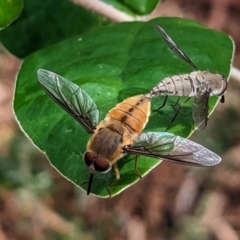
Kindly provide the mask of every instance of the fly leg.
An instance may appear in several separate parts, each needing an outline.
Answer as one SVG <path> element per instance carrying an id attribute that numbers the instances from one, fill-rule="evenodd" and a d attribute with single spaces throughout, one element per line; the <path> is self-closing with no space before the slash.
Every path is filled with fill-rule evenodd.
<path id="1" fill-rule="evenodd" d="M 137 155 L 135 156 L 134 167 L 135 171 L 137 176 L 141 179 L 142 179 L 142 176 L 139 171 L 137 167 L 137 163 L 138 157 Z"/>
<path id="2" fill-rule="evenodd" d="M 162 105 L 156 109 L 152 110 L 154 111 L 158 111 L 165 106 L 168 98 L 168 94 L 167 97 L 166 95 L 164 101 Z"/>
<path id="3" fill-rule="evenodd" d="M 180 98 L 179 96 L 175 104 L 170 105 L 175 109 L 175 107 L 178 105 Z"/>
<path id="4" fill-rule="evenodd" d="M 180 104 L 179 108 L 177 109 L 175 114 L 170 123 L 166 129 L 165 131 L 166 131 L 170 128 L 172 124 L 175 120 L 178 114 L 181 109 L 190 99 L 190 97 L 188 97 L 184 102 Z"/>
<path id="5" fill-rule="evenodd" d="M 107 190 L 109 194 L 110 199 L 112 196 L 112 187 L 118 182 L 120 178 L 120 174 L 118 168 L 116 164 L 113 164 L 112 166 L 114 170 L 116 178 L 115 179 L 112 183 L 107 189 Z"/>

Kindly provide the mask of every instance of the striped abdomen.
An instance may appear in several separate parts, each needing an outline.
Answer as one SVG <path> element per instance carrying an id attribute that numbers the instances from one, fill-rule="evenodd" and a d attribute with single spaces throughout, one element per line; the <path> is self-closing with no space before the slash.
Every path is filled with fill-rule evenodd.
<path id="1" fill-rule="evenodd" d="M 195 96 L 200 96 L 205 95 L 206 91 L 210 91 L 210 95 L 222 95 L 226 91 L 227 85 L 226 79 L 222 75 L 218 74 L 211 73 L 206 71 L 194 71 L 189 74 L 175 75 L 164 79 L 156 86 L 150 92 L 151 96 L 162 95 L 186 96 L 192 97 Z"/>
<path id="2" fill-rule="evenodd" d="M 120 122 L 122 124 L 131 132 L 137 134 L 141 133 L 145 126 L 148 121 L 150 112 L 150 105 L 151 107 L 150 99 L 143 95 L 139 95 L 137 96 L 131 97 L 118 104 L 113 108 L 109 111 L 105 119 L 107 121 L 111 121 L 111 120 Z"/>

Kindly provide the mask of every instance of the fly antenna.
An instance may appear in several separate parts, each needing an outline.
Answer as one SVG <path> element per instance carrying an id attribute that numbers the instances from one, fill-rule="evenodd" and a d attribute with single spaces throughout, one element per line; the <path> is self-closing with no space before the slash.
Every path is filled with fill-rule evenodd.
<path id="1" fill-rule="evenodd" d="M 87 195 L 89 195 L 91 191 L 92 179 L 93 181 L 94 174 L 92 173 L 91 172 L 90 177 L 88 183 Z"/>

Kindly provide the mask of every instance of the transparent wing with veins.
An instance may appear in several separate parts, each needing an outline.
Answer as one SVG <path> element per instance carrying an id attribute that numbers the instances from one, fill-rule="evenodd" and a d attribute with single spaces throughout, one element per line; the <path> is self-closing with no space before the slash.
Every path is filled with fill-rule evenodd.
<path id="1" fill-rule="evenodd" d="M 208 100 L 210 95 L 210 91 L 206 91 L 204 95 L 199 97 L 195 97 L 193 98 L 192 109 L 192 115 L 194 123 L 194 129 L 200 130 L 204 130 L 206 128 L 208 119 L 208 109 L 209 111 Z"/>
<path id="2" fill-rule="evenodd" d="M 82 89 L 77 85 L 63 77 L 52 72 L 44 69 L 39 69 L 37 72 L 37 79 L 41 86 L 50 97 L 64 109 L 80 123 L 85 129 L 88 133 L 92 134 L 96 125 L 98 124 L 99 116 L 99 112 L 95 103 L 89 95 Z"/>
<path id="3" fill-rule="evenodd" d="M 176 55 L 192 67 L 196 70 L 198 70 L 198 68 L 196 66 L 189 58 L 184 52 L 175 42 L 166 32 L 162 27 L 157 24 L 156 23 L 155 27 L 157 31 L 160 35 L 162 39 L 166 42 L 170 50 Z"/>
<path id="4" fill-rule="evenodd" d="M 161 160 L 165 160 L 180 164 L 195 166 L 212 166 L 217 164 L 222 160 L 218 155 L 206 148 L 192 141 L 170 133 L 164 132 L 147 132 L 139 135 L 136 140 L 132 145 L 126 146 L 122 149 L 127 153 L 130 154 L 146 156 L 159 159 Z"/>

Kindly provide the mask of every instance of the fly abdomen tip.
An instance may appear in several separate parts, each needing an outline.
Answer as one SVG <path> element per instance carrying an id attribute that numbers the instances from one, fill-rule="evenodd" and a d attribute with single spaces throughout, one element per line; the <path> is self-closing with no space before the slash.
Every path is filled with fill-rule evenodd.
<path id="1" fill-rule="evenodd" d="M 151 91 L 150 93 L 144 95 L 144 97 L 150 100 L 152 97 Z"/>
<path id="2" fill-rule="evenodd" d="M 151 98 L 159 95 L 162 95 L 167 92 L 162 90 L 161 89 L 156 86 L 157 87 L 155 87 L 151 90 L 149 94 L 150 94 Z"/>

